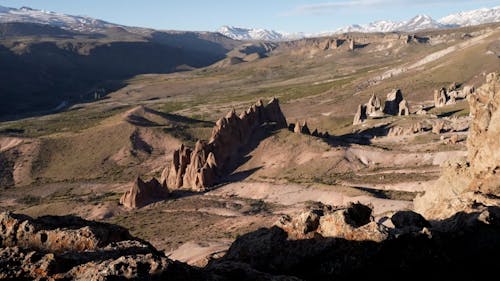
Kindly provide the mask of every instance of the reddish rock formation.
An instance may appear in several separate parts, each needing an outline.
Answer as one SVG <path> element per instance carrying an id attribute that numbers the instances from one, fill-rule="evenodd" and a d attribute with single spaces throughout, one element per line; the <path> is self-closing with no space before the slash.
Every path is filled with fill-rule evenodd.
<path id="1" fill-rule="evenodd" d="M 162 174 L 162 179 L 166 179 L 169 188 L 176 189 L 186 189 L 196 191 L 204 191 L 208 187 L 212 186 L 216 183 L 220 176 L 223 176 L 231 164 L 238 156 L 238 150 L 245 146 L 250 139 L 253 132 L 264 124 L 269 123 L 274 123 L 276 128 L 286 128 L 287 124 L 286 120 L 280 108 L 278 100 L 274 98 L 266 106 L 260 101 L 238 116 L 234 110 L 231 110 L 225 117 L 218 120 L 212 131 L 211 137 L 209 141 L 197 141 L 194 151 L 184 146 L 174 152 L 172 163 L 169 170 L 165 170 Z"/>
<path id="2" fill-rule="evenodd" d="M 169 196 L 169 192 L 165 182 L 161 184 L 154 178 L 147 182 L 142 181 L 139 176 L 130 190 L 124 193 L 120 199 L 120 203 L 126 207 L 132 209 L 136 208 L 140 208 L 149 204 L 166 198 Z"/>

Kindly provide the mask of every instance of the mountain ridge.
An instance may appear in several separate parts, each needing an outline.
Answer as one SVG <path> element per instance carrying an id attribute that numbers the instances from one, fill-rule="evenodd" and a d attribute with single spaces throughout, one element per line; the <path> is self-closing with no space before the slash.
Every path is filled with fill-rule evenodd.
<path id="1" fill-rule="evenodd" d="M 315 37 L 328 36 L 341 33 L 354 32 L 370 33 L 377 32 L 413 32 L 425 29 L 439 29 L 468 26 L 496 22 L 500 21 L 500 6 L 489 8 L 483 8 L 451 14 L 440 19 L 436 20 L 427 15 L 418 15 L 408 20 L 400 21 L 382 20 L 376 21 L 366 24 L 354 24 L 339 28 L 334 31 L 327 31 L 314 33 L 294 32 L 293 33 L 277 31 L 271 29 L 239 27 L 228 25 L 224 25 L 216 31 L 225 36 L 235 40 L 248 41 L 286 41 L 311 37 Z M 13 8 L 0 6 L 0 23 L 22 22 L 31 23 L 44 24 L 58 27 L 62 29 L 80 32 L 101 32 L 109 28 L 114 28 L 119 27 L 135 33 L 144 33 L 145 30 L 152 30 L 148 28 L 125 26 L 86 16 L 76 15 L 69 15 L 56 12 L 34 9 L 29 7 Z"/>
<path id="2" fill-rule="evenodd" d="M 308 34 L 299 32 L 295 33 L 289 33 L 263 29 L 226 26 L 221 27 L 218 31 L 224 35 L 236 40 L 255 40 L 278 41 L 284 41 L 310 37 L 319 37 L 351 32 L 371 33 L 378 32 L 413 32 L 426 29 L 440 29 L 462 27 L 496 22 L 500 21 L 500 6 L 489 8 L 483 8 L 451 14 L 440 19 L 436 20 L 427 15 L 417 15 L 408 20 L 400 21 L 382 20 L 376 21 L 366 24 L 354 24 L 339 28 L 334 31 L 328 31 Z M 231 29 L 237 30 L 239 33 L 232 33 Z M 272 33 L 272 36 L 265 36 Z M 259 36 L 252 36 L 255 34 Z"/>

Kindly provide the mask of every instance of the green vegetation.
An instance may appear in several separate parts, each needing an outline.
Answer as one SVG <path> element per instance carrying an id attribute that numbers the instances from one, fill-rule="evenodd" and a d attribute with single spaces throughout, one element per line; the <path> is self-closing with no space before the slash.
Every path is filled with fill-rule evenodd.
<path id="1" fill-rule="evenodd" d="M 104 119 L 125 111 L 129 107 L 119 106 L 104 111 L 84 109 L 78 109 L 46 116 L 29 118 L 10 122 L 0 123 L 0 134 L 7 134 L 28 137 L 37 137 L 49 135 L 57 133 L 72 132 L 78 132 L 96 125 Z"/>

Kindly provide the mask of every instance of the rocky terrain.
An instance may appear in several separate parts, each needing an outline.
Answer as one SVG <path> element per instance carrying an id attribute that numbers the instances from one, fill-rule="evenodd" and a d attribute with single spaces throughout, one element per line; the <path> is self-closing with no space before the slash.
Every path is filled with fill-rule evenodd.
<path id="1" fill-rule="evenodd" d="M 182 65 L 172 73 L 127 74 L 116 88 L 93 88 L 87 99 L 72 100 L 55 113 L 39 112 L 37 116 L 0 122 L 0 279 L 114 280 L 119 279 L 160 280 L 317 280 L 373 278 L 378 279 L 429 279 L 432 271 L 440 279 L 479 279 L 493 271 L 498 255 L 498 99 L 500 59 L 499 23 L 477 26 L 406 33 L 351 33 L 281 42 L 238 42 L 212 34 L 167 32 L 157 35 L 148 30 L 103 29 L 105 37 L 93 39 L 74 30 L 4 24 L 2 42 L 12 52 L 36 51 L 25 32 L 48 32 L 42 37 L 63 50 L 72 44 L 71 52 L 91 52 L 80 56 L 88 60 L 98 48 L 114 48 L 115 40 L 144 44 L 174 45 L 205 60 L 204 50 L 217 55 L 196 69 Z M 19 44 L 21 39 L 29 43 L 25 48 Z"/>
<path id="2" fill-rule="evenodd" d="M 394 212 L 385 216 L 374 216 L 373 207 L 359 203 L 350 203 L 346 206 L 333 206 L 315 202 L 310 203 L 303 212 L 292 216 L 284 215 L 270 228 L 262 228 L 239 237 L 229 248 L 223 257 L 210 260 L 204 268 L 197 268 L 171 260 L 148 243 L 131 236 L 127 230 L 118 226 L 88 221 L 72 216 L 61 217 L 49 216 L 33 219 L 27 216 L 3 212 L 0 218 L 1 265 L 0 276 L 4 279 L 20 279 L 85 280 L 108 280 L 118 278 L 135 279 L 214 280 L 318 280 L 363 278 L 368 277 L 397 279 L 409 276 L 420 279 L 428 277 L 429 271 L 421 271 L 428 268 L 435 278 L 482 278 L 493 274 L 495 262 L 499 256 L 500 212 L 498 197 L 500 193 L 497 171 L 500 158 L 496 156 L 499 123 L 500 77 L 496 72 L 487 76 L 485 84 L 468 97 L 473 118 L 468 143 L 468 163 L 454 165 L 445 172 L 434 187 L 415 199 L 416 208 L 421 214 L 408 210 Z M 134 196 L 140 195 L 147 189 L 163 188 L 155 179 L 145 184 L 139 178 L 132 191 L 139 189 Z M 278 109 L 277 101 L 271 101 L 267 108 L 266 121 L 282 121 Z M 223 124 L 235 116 L 233 112 L 213 130 L 219 133 Z M 484 267 L 481 272 L 471 271 L 470 267 Z M 449 177 L 450 172 L 460 176 Z M 161 193 L 150 196 L 165 196 Z M 130 191 L 124 197 L 131 196 Z"/>

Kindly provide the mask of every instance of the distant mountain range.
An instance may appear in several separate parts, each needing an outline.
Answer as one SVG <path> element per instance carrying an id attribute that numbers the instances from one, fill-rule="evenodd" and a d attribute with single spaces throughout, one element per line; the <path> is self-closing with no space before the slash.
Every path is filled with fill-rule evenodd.
<path id="1" fill-rule="evenodd" d="M 500 6 L 492 8 L 483 8 L 449 15 L 438 20 L 434 20 L 432 17 L 425 15 L 418 15 L 409 20 L 397 22 L 386 20 L 378 21 L 367 24 L 361 25 L 356 24 L 340 28 L 334 31 L 308 34 L 302 33 L 285 33 L 272 30 L 223 26 L 217 31 L 224 35 L 237 40 L 256 40 L 279 41 L 283 41 L 307 37 L 312 37 L 325 36 L 349 32 L 361 32 L 365 33 L 382 32 L 392 32 L 396 31 L 411 32 L 426 29 L 438 29 L 458 27 L 469 26 L 495 22 L 500 22 Z"/>
<path id="2" fill-rule="evenodd" d="M 113 24 L 105 21 L 83 16 L 77 16 L 62 14 L 54 12 L 33 9 L 28 7 L 23 7 L 19 9 L 0 6 L 0 23 L 20 22 L 25 23 L 29 23 L 46 24 L 68 30 L 83 32 L 97 32 L 107 28 L 120 26 L 122 25 Z"/>
<path id="3" fill-rule="evenodd" d="M 248 41 L 252 40 L 275 41 L 283 41 L 309 37 L 327 36 L 329 35 L 350 32 L 390 32 L 397 31 L 412 32 L 425 29 L 439 29 L 475 25 L 500 21 L 500 6 L 492 8 L 485 8 L 452 14 L 437 20 L 425 15 L 419 15 L 409 20 L 398 22 L 386 20 L 378 21 L 362 25 L 356 24 L 340 28 L 334 31 L 307 34 L 298 32 L 296 33 L 288 33 L 265 29 L 224 26 L 219 29 L 218 32 L 232 39 Z M 106 29 L 116 27 L 123 28 L 135 33 L 140 33 L 146 29 L 134 27 L 129 27 L 100 20 L 84 16 L 76 16 L 41 10 L 38 10 L 27 7 L 23 7 L 19 9 L 0 6 L 0 23 L 20 22 L 29 23 L 46 24 L 68 30 L 82 32 L 101 32 Z"/>

